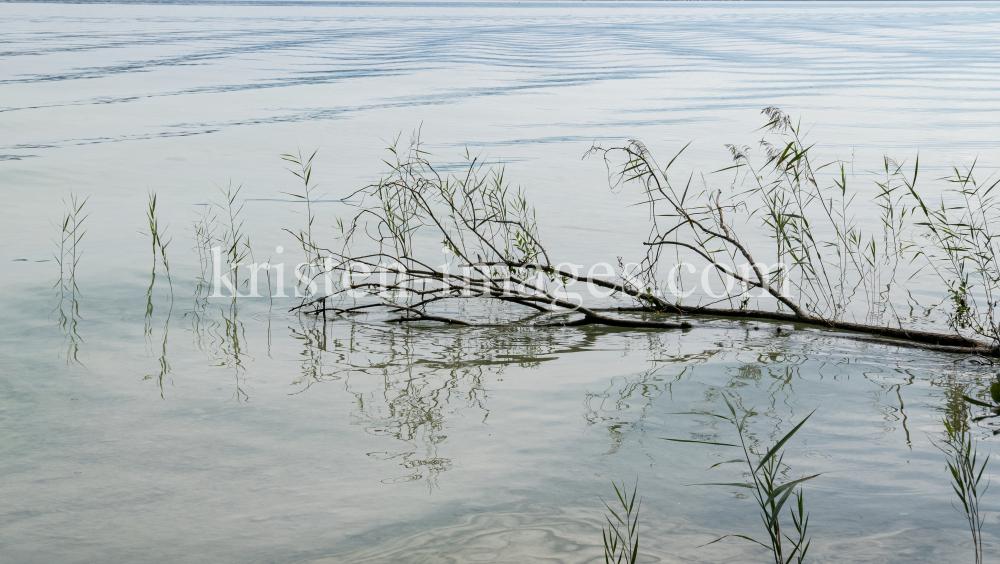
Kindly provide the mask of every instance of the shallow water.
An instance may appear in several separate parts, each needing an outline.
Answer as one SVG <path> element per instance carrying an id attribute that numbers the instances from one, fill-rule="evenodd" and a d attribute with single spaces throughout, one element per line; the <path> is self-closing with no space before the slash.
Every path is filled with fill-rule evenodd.
<path id="1" fill-rule="evenodd" d="M 855 159 L 860 170 L 888 154 L 920 157 L 932 174 L 958 162 L 1000 162 L 996 138 L 1000 5 L 991 3 L 491 4 L 316 4 L 0 4 L 0 262 L 6 265 L 0 292 L 0 552 L 11 562 L 598 562 L 603 508 L 614 480 L 640 484 L 644 558 L 649 562 L 766 562 L 764 551 L 732 539 L 697 548 L 726 533 L 760 535 L 752 503 L 726 488 L 683 485 L 743 479 L 734 468 L 705 469 L 727 456 L 723 449 L 661 440 L 669 438 L 731 441 L 732 431 L 709 417 L 675 413 L 724 410 L 723 392 L 755 411 L 751 431 L 763 443 L 818 409 L 787 450 L 788 477 L 823 472 L 805 488 L 817 562 L 963 562 L 972 557 L 962 516 L 953 507 L 942 455 L 929 443 L 944 415 L 963 411 L 958 395 L 979 390 L 992 371 L 954 356 L 863 344 L 784 326 L 706 321 L 685 332 L 604 329 L 474 330 L 305 319 L 286 313 L 294 298 L 230 302 L 205 298 L 189 226 L 204 204 L 218 199 L 216 185 L 243 185 L 246 225 L 258 254 L 297 247 L 288 232 L 303 221 L 284 192 L 297 188 L 277 154 L 319 148 L 315 167 L 328 201 L 319 205 L 319 238 L 329 237 L 340 197 L 378 176 L 385 141 L 420 127 L 430 150 L 449 162 L 467 148 L 500 163 L 535 203 L 550 250 L 582 263 L 635 253 L 647 225 L 627 195 L 608 191 L 603 163 L 579 159 L 594 140 L 641 139 L 665 155 L 694 139 L 683 167 L 708 172 L 726 164 L 725 142 L 750 142 L 762 107 L 773 104 L 803 118 L 827 155 Z M 71 191 L 89 197 L 75 301 L 54 296 L 60 272 L 51 257 L 63 200 Z M 169 237 L 172 289 L 161 272 L 151 284 L 149 238 L 141 234 L 147 189 L 156 190 Z M 987 561 L 998 552 L 996 495 L 986 495 Z M 77 313 L 75 331 L 59 324 L 60 307 Z M 976 430 L 990 449 L 990 428 Z"/>

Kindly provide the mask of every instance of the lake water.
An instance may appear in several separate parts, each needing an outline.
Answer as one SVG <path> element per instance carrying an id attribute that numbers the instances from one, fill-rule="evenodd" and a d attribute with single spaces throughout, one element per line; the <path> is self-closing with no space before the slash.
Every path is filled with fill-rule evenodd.
<path id="1" fill-rule="evenodd" d="M 242 185 L 245 223 L 256 254 L 294 253 L 301 209 L 284 193 L 298 188 L 278 154 L 318 149 L 314 170 L 327 201 L 318 204 L 317 238 L 329 238 L 344 195 L 379 177 L 386 143 L 418 128 L 435 158 L 455 162 L 466 149 L 505 166 L 507 177 L 526 188 L 550 250 L 569 261 L 592 263 L 640 253 L 648 225 L 633 196 L 608 191 L 603 163 L 580 158 L 593 142 L 641 139 L 664 157 L 694 139 L 680 167 L 707 172 L 728 165 L 726 143 L 751 143 L 764 106 L 775 105 L 802 119 L 825 154 L 874 169 L 885 155 L 920 158 L 929 175 L 943 175 L 952 164 L 1000 163 L 1000 3 L 492 3 L 0 3 L 0 391 L 0 554 L 9 562 L 601 562 L 602 501 L 613 495 L 612 480 L 639 485 L 643 562 L 766 562 L 766 551 L 733 539 L 698 548 L 727 533 L 763 536 L 753 502 L 726 488 L 684 485 L 743 479 L 735 468 L 706 469 L 728 455 L 723 448 L 663 441 L 672 438 L 731 442 L 733 431 L 710 417 L 676 413 L 724 410 L 723 392 L 755 411 L 750 432 L 763 445 L 817 409 L 787 449 L 787 477 L 824 473 L 805 487 L 813 541 L 810 555 L 818 562 L 967 562 L 973 556 L 963 515 L 954 509 L 943 456 L 930 442 L 947 414 L 964 413 L 960 394 L 977 392 L 994 371 L 960 357 L 835 339 L 810 330 L 777 332 L 774 324 L 712 321 L 683 332 L 588 327 L 529 331 L 315 320 L 286 312 L 297 300 L 212 300 L 196 284 L 199 266 L 191 225 L 221 187 Z M 59 267 L 52 259 L 65 198 L 88 198 L 73 303 L 58 300 Z M 151 283 L 150 237 L 143 235 L 147 190 L 155 190 L 170 246 L 172 292 L 161 272 Z M 990 491 L 984 500 L 987 562 L 1000 553 L 1000 495 Z M 984 452 L 993 447 L 988 424 L 974 429 Z"/>

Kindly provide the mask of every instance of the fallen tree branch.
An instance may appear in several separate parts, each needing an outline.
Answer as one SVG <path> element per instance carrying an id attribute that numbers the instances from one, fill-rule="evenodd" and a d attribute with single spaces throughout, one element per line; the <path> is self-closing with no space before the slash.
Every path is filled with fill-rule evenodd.
<path id="1" fill-rule="evenodd" d="M 744 169 L 751 189 L 738 195 L 756 197 L 762 207 L 750 210 L 743 200 L 723 200 L 721 190 L 693 193 L 691 176 L 681 190 L 670 183 L 667 166 L 661 170 L 646 147 L 636 140 L 623 147 L 593 147 L 589 153 L 603 153 L 613 186 L 638 181 L 652 222 L 644 260 L 632 271 L 621 260 L 614 281 L 581 274 L 554 265 L 538 231 L 534 211 L 520 190 L 510 190 L 501 170 L 489 168 L 470 156 L 462 174 L 439 174 L 415 135 L 408 148 L 393 147 L 389 172 L 379 181 L 344 197 L 342 201 L 356 209 L 352 216 L 338 220 L 341 232 L 339 249 L 321 247 L 297 234 L 315 258 L 310 266 L 314 283 L 326 282 L 327 291 L 303 301 L 291 311 L 344 315 L 378 311 L 391 313 L 390 323 L 434 322 L 463 327 L 568 327 L 590 325 L 659 329 L 691 329 L 690 319 L 656 320 L 608 315 L 615 311 L 768 320 L 867 334 L 857 339 L 950 352 L 999 356 L 997 342 L 987 343 L 961 333 L 954 325 L 948 334 L 887 325 L 880 316 L 889 299 L 877 293 L 882 284 L 890 291 L 895 278 L 892 270 L 888 286 L 875 267 L 879 260 L 900 261 L 903 246 L 885 247 L 883 258 L 862 256 L 858 227 L 848 222 L 845 202 L 827 198 L 818 185 L 807 147 L 789 121 L 770 108 L 769 133 L 788 138 L 780 144 L 761 141 L 768 155 L 764 167 L 754 167 L 744 148 L 731 147 L 737 173 Z M 682 263 L 679 254 L 668 261 L 663 249 L 691 253 L 727 287 L 721 300 L 732 306 L 693 305 L 666 298 L 674 278 L 663 284 L 661 271 L 670 267 L 671 277 Z M 457 300 L 495 301 L 536 311 L 530 320 L 485 323 L 446 315 L 442 305 Z M 734 228 L 737 217 L 761 219 L 776 246 L 774 267 L 762 266 Z M 585 283 L 637 304 L 630 308 L 596 308 L 566 289 L 573 283 Z M 843 247 L 836 262 L 827 257 L 830 243 L 820 241 L 809 218 L 814 204 L 833 225 L 835 243 Z M 866 324 L 845 320 L 848 300 L 862 290 L 867 300 Z M 747 308 L 754 287 L 776 308 Z M 611 165 L 611 154 L 625 155 L 624 164 Z M 376 301 L 362 304 L 353 303 L 360 295 Z M 895 237 L 900 226 L 886 223 Z M 551 316 L 568 316 L 552 322 Z"/>

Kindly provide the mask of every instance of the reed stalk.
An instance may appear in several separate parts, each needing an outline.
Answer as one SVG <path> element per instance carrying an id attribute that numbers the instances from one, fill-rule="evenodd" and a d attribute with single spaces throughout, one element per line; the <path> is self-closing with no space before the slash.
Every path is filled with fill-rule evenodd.
<path id="1" fill-rule="evenodd" d="M 59 230 L 58 238 L 55 242 L 58 250 L 54 257 L 59 267 L 59 278 L 55 285 L 58 303 L 54 311 L 58 312 L 58 325 L 67 343 L 66 359 L 68 364 L 82 365 L 79 359 L 79 346 L 82 341 L 78 331 L 78 326 L 81 319 L 78 300 L 80 293 L 76 278 L 78 266 L 82 257 L 81 243 L 86 232 L 83 226 L 89 215 L 83 212 L 89 198 L 80 199 L 77 194 L 71 193 L 68 199 L 63 199 L 64 211 L 58 226 Z"/>
<path id="2" fill-rule="evenodd" d="M 785 482 L 779 482 L 785 468 L 783 447 L 802 427 L 815 411 L 808 415 L 761 454 L 749 446 L 746 437 L 746 424 L 753 410 L 746 410 L 740 417 L 729 397 L 722 396 L 730 412 L 729 416 L 704 413 L 686 413 L 698 415 L 707 415 L 728 421 L 736 428 L 739 444 L 693 440 L 665 438 L 670 441 L 736 448 L 743 453 L 740 457 L 715 464 L 711 468 L 733 463 L 746 465 L 749 482 L 692 484 L 743 488 L 750 490 L 757 504 L 761 520 L 767 535 L 767 541 L 763 542 L 746 535 L 738 534 L 725 535 L 706 544 L 712 544 L 731 536 L 752 542 L 770 551 L 775 564 L 803 563 L 811 543 L 808 533 L 809 514 L 806 512 L 801 484 L 820 475 L 816 474 Z M 793 496 L 795 502 L 788 508 L 791 521 L 791 534 L 783 530 L 780 516 L 782 510 Z"/>
<path id="3" fill-rule="evenodd" d="M 945 428 L 944 434 L 933 444 L 947 456 L 947 466 L 951 479 L 952 488 L 962 507 L 956 507 L 966 518 L 971 535 L 975 564 L 983 564 L 983 555 L 982 531 L 984 516 L 979 510 L 982 498 L 988 488 L 988 483 L 981 485 L 982 479 L 989 457 L 984 457 L 980 464 L 977 451 L 968 428 L 964 420 L 955 422 L 944 419 L 943 423 Z"/>
<path id="4" fill-rule="evenodd" d="M 605 516 L 608 523 L 608 529 L 601 528 L 604 546 L 605 564 L 636 564 L 639 552 L 638 516 L 641 505 L 641 500 L 637 498 L 637 483 L 629 496 L 623 481 L 621 488 L 613 482 L 615 493 L 617 512 L 605 500 L 604 504 L 609 514 Z"/>
<path id="5" fill-rule="evenodd" d="M 155 191 L 149 191 L 147 200 L 146 217 L 147 223 L 145 231 L 139 232 L 151 238 L 151 248 L 153 261 L 150 282 L 146 294 L 147 299 L 144 330 L 147 343 L 151 345 L 153 334 L 152 326 L 154 310 L 153 294 L 156 281 L 157 272 L 160 268 L 167 278 L 170 295 L 170 301 L 166 318 L 162 330 L 162 336 L 159 343 L 158 372 L 155 376 L 146 376 L 146 379 L 155 379 L 160 392 L 160 398 L 164 399 L 164 380 L 171 371 L 170 364 L 167 357 L 167 350 L 169 327 L 173 307 L 174 297 L 169 261 L 167 257 L 167 249 L 172 239 L 165 238 L 166 225 L 161 229 L 157 212 L 157 195 Z"/>
<path id="6" fill-rule="evenodd" d="M 285 168 L 303 182 L 301 192 L 281 192 L 284 194 L 300 200 L 306 205 L 306 228 L 298 233 L 298 237 L 306 256 L 306 263 L 312 264 L 316 258 L 315 253 L 316 246 L 312 231 L 315 218 L 312 207 L 315 199 L 313 193 L 317 186 L 311 183 L 313 160 L 319 150 L 314 151 L 308 158 L 304 157 L 300 149 L 294 154 L 289 153 L 280 155 L 281 159 L 292 164 L 295 168 Z"/>
<path id="7" fill-rule="evenodd" d="M 222 233 L 215 240 L 222 245 L 222 256 L 227 264 L 222 276 L 231 278 L 233 285 L 233 302 L 235 302 L 241 287 L 238 268 L 241 262 L 251 254 L 251 247 L 250 240 L 244 229 L 244 221 L 241 216 L 244 203 L 237 203 L 242 186 L 234 187 L 231 181 L 225 188 L 219 187 L 224 200 L 212 203 L 222 216 L 222 220 L 218 226 Z M 215 233 L 216 229 L 210 228 L 206 233 Z M 249 278 L 243 282 L 243 286 L 249 285 Z"/>

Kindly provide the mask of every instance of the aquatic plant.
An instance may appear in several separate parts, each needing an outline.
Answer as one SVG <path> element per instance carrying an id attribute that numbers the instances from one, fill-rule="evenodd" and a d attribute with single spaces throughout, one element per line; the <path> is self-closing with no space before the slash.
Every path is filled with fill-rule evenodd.
<path id="1" fill-rule="evenodd" d="M 1000 210 L 1000 202 L 992 191 L 1000 184 L 1000 180 L 978 183 L 975 177 L 977 162 L 963 170 L 954 166 L 952 175 L 943 179 L 955 186 L 949 193 L 960 204 L 947 203 L 944 196 L 936 203 L 928 203 L 911 185 L 907 185 L 918 204 L 917 208 L 923 215 L 924 221 L 916 223 L 928 230 L 933 250 L 919 251 L 917 255 L 926 254 L 937 275 L 947 287 L 948 300 L 953 304 L 948 321 L 955 331 L 966 329 L 1000 344 L 1000 321 L 997 309 L 1000 304 L 1000 261 L 1000 234 L 993 229 Z M 979 292 L 972 292 L 973 287 L 979 288 Z"/>
<path id="2" fill-rule="evenodd" d="M 82 365 L 78 358 L 79 344 L 83 341 L 78 332 L 80 317 L 78 297 L 80 293 L 76 280 L 77 269 L 82 255 L 81 242 L 86 232 L 82 227 L 89 214 L 84 214 L 84 208 L 89 198 L 80 199 L 77 194 L 71 193 L 68 200 L 63 200 L 64 212 L 58 225 L 59 231 L 58 238 L 55 242 L 59 251 L 53 255 L 59 267 L 59 279 L 53 287 L 57 292 L 58 303 L 54 311 L 58 313 L 58 325 L 67 343 L 66 359 L 68 364 Z"/>
<path id="3" fill-rule="evenodd" d="M 200 277 L 201 282 L 207 282 L 211 275 L 210 271 L 212 267 L 212 254 L 211 249 L 215 236 L 218 221 L 217 214 L 213 213 L 214 206 L 206 204 L 202 206 L 201 212 L 193 222 L 191 228 L 195 244 L 194 250 L 197 254 L 199 259 Z"/>
<path id="4" fill-rule="evenodd" d="M 630 497 L 623 482 L 621 488 L 612 481 L 617 501 L 620 506 L 616 512 L 605 500 L 604 504 L 610 514 L 605 516 L 608 523 L 608 529 L 601 528 L 604 546 L 604 555 L 606 564 L 635 564 L 639 552 L 638 516 L 642 501 L 637 498 L 637 483 Z"/>
<path id="5" fill-rule="evenodd" d="M 158 218 L 156 214 L 157 200 L 157 195 L 155 191 L 148 191 L 148 196 L 147 209 L 145 210 L 147 222 L 147 231 L 140 231 L 140 233 L 151 237 L 154 277 L 157 264 L 161 265 L 168 280 L 171 296 L 173 292 L 170 276 L 169 261 L 167 257 L 166 251 L 171 239 L 164 240 L 166 227 L 160 229 Z M 159 263 L 156 262 L 159 257 Z"/>
<path id="6" fill-rule="evenodd" d="M 146 212 L 147 230 L 139 230 L 140 234 L 151 237 L 152 253 L 153 260 L 150 283 L 146 293 L 147 302 L 145 316 L 144 334 L 147 340 L 151 339 L 152 329 L 151 323 L 154 309 L 153 300 L 153 294 L 158 266 L 162 264 L 168 278 L 171 296 L 173 292 L 169 276 L 169 264 L 166 258 L 166 248 L 170 241 L 163 242 L 161 232 L 156 214 L 157 197 L 154 191 L 147 192 L 148 200 Z"/>
<path id="7" fill-rule="evenodd" d="M 746 422 L 754 410 L 747 410 L 739 417 L 729 397 L 722 396 L 730 412 L 730 416 L 706 413 L 686 413 L 698 415 L 707 415 L 728 421 L 736 428 L 739 444 L 724 443 L 690 439 L 665 438 L 669 441 L 738 448 L 743 452 L 741 457 L 714 464 L 711 468 L 733 463 L 746 465 L 751 482 L 690 484 L 745 488 L 750 490 L 759 508 L 761 520 L 768 537 L 766 543 L 742 534 L 725 535 L 707 544 L 712 544 L 731 536 L 750 541 L 770 550 L 776 564 L 803 563 L 811 543 L 808 533 L 809 516 L 805 509 L 801 484 L 818 476 L 816 474 L 785 482 L 779 482 L 784 466 L 784 445 L 805 424 L 815 411 L 808 415 L 761 455 L 747 444 L 746 433 Z M 788 508 L 794 533 L 790 535 L 783 531 L 780 518 L 781 511 L 793 495 L 795 503 Z"/>
<path id="8" fill-rule="evenodd" d="M 199 265 L 199 273 L 197 277 L 194 292 L 193 307 L 183 314 L 183 318 L 189 318 L 191 323 L 188 330 L 192 333 L 195 346 L 204 351 L 208 345 L 210 329 L 214 326 L 214 321 L 208 313 L 208 294 L 210 290 L 213 264 L 212 244 L 216 239 L 216 232 L 218 228 L 218 218 L 215 212 L 216 206 L 212 204 L 204 204 L 196 219 L 192 223 L 191 229 L 195 245 L 192 249 L 198 255 Z"/>
<path id="9" fill-rule="evenodd" d="M 146 294 L 147 301 L 145 317 L 144 334 L 148 344 L 151 344 L 153 331 L 152 325 L 154 310 L 154 303 L 153 296 L 158 268 L 161 268 L 167 278 L 170 295 L 170 301 L 159 345 L 158 372 L 155 376 L 147 375 L 144 379 L 155 379 L 160 392 L 161 400 L 164 396 L 164 379 L 170 373 L 171 369 L 167 356 L 167 348 L 170 320 L 172 315 L 174 296 L 169 264 L 166 251 L 171 239 L 164 239 L 166 227 L 161 229 L 156 211 L 157 205 L 157 195 L 155 191 L 149 191 L 146 213 L 147 225 L 147 231 L 140 230 L 141 234 L 151 237 L 152 255 L 153 261 L 150 282 Z"/>
<path id="10" fill-rule="evenodd" d="M 316 246 L 312 232 L 315 217 L 312 207 L 314 200 L 313 193 L 317 185 L 311 184 L 313 160 L 319 150 L 316 150 L 306 159 L 299 150 L 296 154 L 280 154 L 281 159 L 294 165 L 295 169 L 285 167 L 288 171 L 301 180 L 303 184 L 301 192 L 281 192 L 284 194 L 301 200 L 306 206 L 306 228 L 295 234 L 302 244 L 302 248 L 306 255 L 306 263 L 312 263 L 315 259 L 315 252 Z"/>
<path id="11" fill-rule="evenodd" d="M 242 189 L 242 184 L 233 189 L 232 181 L 224 188 L 218 187 L 223 196 L 222 202 L 213 202 L 214 206 L 221 212 L 222 218 L 218 225 L 218 230 L 222 233 L 214 240 L 221 243 L 220 259 L 224 259 L 227 268 L 222 273 L 222 277 L 232 280 L 233 297 L 234 303 L 241 287 L 238 267 L 243 260 L 251 255 L 251 247 L 249 237 L 243 229 L 244 222 L 241 216 L 244 203 L 237 204 L 237 200 Z M 217 229 L 209 228 L 205 233 L 216 233 Z M 244 286 L 249 284 L 249 278 L 243 282 Z"/>
<path id="12" fill-rule="evenodd" d="M 65 210 L 63 214 L 59 226 L 59 238 L 56 242 L 59 250 L 54 257 L 60 268 L 60 281 L 54 286 L 64 293 L 79 289 L 75 285 L 75 274 L 82 252 L 78 247 L 86 232 L 83 228 L 83 224 L 89 215 L 84 215 L 83 211 L 88 199 L 80 200 L 77 194 L 71 193 L 68 200 L 63 200 Z"/>
<path id="13" fill-rule="evenodd" d="M 243 386 L 247 357 L 245 328 L 238 316 L 237 298 L 240 289 L 250 284 L 249 278 L 241 280 L 238 269 L 242 261 L 253 255 L 250 239 L 244 228 L 242 213 L 244 204 L 238 201 L 242 185 L 235 186 L 231 183 L 218 188 L 223 197 L 221 201 L 209 201 L 192 222 L 191 229 L 195 245 L 192 249 L 198 256 L 200 269 L 195 281 L 193 306 L 182 315 L 191 322 L 186 330 L 191 332 L 195 346 L 206 353 L 216 365 L 232 370 L 235 382 L 234 398 L 239 401 L 250 399 Z M 218 308 L 218 315 L 208 298 L 222 296 L 222 287 L 212 288 L 214 271 L 217 267 L 222 286 L 231 284 L 232 300 L 227 306 Z M 167 325 L 164 325 L 161 362 L 161 376 L 171 369 L 166 361 Z M 155 213 L 155 194 L 150 209 Z M 165 259 L 165 246 L 160 255 Z M 268 275 L 268 287 L 270 295 L 270 276 Z M 168 313 L 168 323 L 173 304 L 171 300 L 171 309 Z M 164 262 L 164 268 L 168 269 L 168 263 Z"/>
<path id="14" fill-rule="evenodd" d="M 951 479 L 951 485 L 961 505 L 961 509 L 967 520 L 972 539 L 975 564 L 983 563 L 982 529 L 984 516 L 980 512 L 980 502 L 988 487 L 988 483 L 981 488 L 980 485 L 989 457 L 984 457 L 981 464 L 978 463 L 978 454 L 967 426 L 964 421 L 957 424 L 945 419 L 943 423 L 946 430 L 940 439 L 933 444 L 947 456 L 947 466 Z"/>
<path id="15" fill-rule="evenodd" d="M 905 328 L 891 300 L 893 293 L 906 292 L 906 299 L 916 303 L 897 278 L 899 265 L 924 255 L 919 244 L 902 237 L 913 216 L 919 160 L 909 176 L 901 163 L 884 157 L 882 177 L 875 182 L 880 190 L 874 201 L 880 212 L 880 224 L 873 227 L 860 224 L 851 210 L 857 194 L 848 190 L 849 176 L 843 161 L 815 164 L 803 128 L 776 107 L 764 108 L 766 119 L 759 155 L 746 146 L 729 145 L 733 164 L 714 173 L 731 172 L 730 190 L 697 188 L 692 174 L 676 182 L 670 168 L 687 146 L 661 168 L 649 149 L 638 140 L 619 147 L 594 146 L 589 153 L 604 156 L 612 188 L 638 183 L 653 226 L 645 243 L 648 252 L 638 267 L 624 276 L 647 308 L 670 312 L 791 321 L 921 343 L 924 348 L 954 347 L 952 351 L 998 354 L 997 342 L 985 343 L 957 332 L 946 334 Z M 679 265 L 686 259 L 705 261 L 726 290 L 707 305 L 690 305 L 664 299 L 663 287 L 681 283 Z M 739 231 L 767 234 L 774 246 L 746 243 Z M 820 170 L 836 166 L 831 185 L 820 184 Z M 750 309 L 751 291 L 761 290 L 756 303 L 774 308 Z M 847 314 L 864 316 L 864 323 L 846 320 Z M 863 297 L 864 310 L 855 310 L 858 295 Z M 667 280 L 661 276 L 670 267 Z M 725 301 L 730 307 L 716 306 Z"/>

